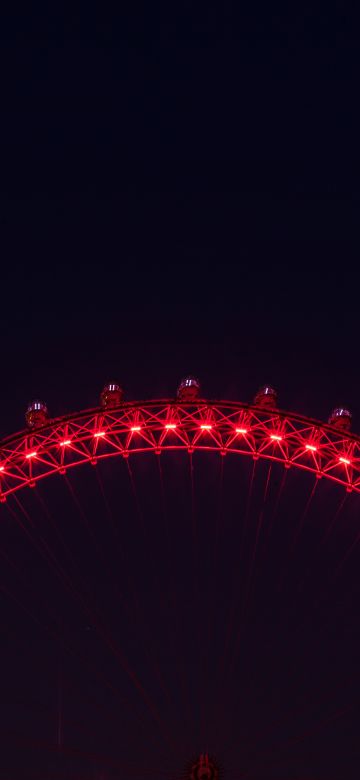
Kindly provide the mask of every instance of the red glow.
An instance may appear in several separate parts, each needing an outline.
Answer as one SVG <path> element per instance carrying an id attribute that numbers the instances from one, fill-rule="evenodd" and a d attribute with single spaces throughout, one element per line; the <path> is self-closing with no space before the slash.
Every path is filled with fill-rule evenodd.
<path id="1" fill-rule="evenodd" d="M 337 483 L 349 483 L 352 470 L 360 461 L 360 435 L 351 435 L 351 441 L 339 441 L 338 436 L 329 437 L 328 426 L 302 416 L 278 411 L 271 419 L 241 402 L 210 402 L 202 400 L 197 404 L 179 404 L 174 411 L 174 398 L 148 401 L 145 405 L 137 402 L 119 407 L 114 416 L 104 417 L 93 410 L 84 410 L 71 416 L 71 423 L 68 415 L 48 421 L 34 439 L 28 431 L 21 431 L 1 442 L 0 465 L 0 480 L 4 497 L 65 467 L 64 460 L 69 460 L 69 451 L 76 447 L 76 455 L 66 466 L 67 470 L 92 462 L 96 454 L 99 460 L 117 455 L 130 456 L 132 451 L 160 453 L 172 449 L 185 449 L 192 453 L 205 447 L 220 454 L 227 452 L 256 459 L 262 457 L 281 462 L 287 468 L 290 464 L 299 469 L 305 469 Z M 110 442 L 115 437 L 118 449 L 93 444 L 102 437 Z M 237 438 L 250 439 L 255 435 L 254 448 L 245 447 Z M 355 480 L 352 488 L 354 493 L 360 493 L 360 480 Z M 178 437 L 166 435 L 182 431 L 183 435 L 178 442 Z M 42 462 L 39 471 L 35 461 Z M 25 467 L 25 459 L 29 460 L 29 468 Z M 321 465 L 318 461 L 317 455 L 321 456 Z M 135 434 L 144 432 L 144 437 Z"/>

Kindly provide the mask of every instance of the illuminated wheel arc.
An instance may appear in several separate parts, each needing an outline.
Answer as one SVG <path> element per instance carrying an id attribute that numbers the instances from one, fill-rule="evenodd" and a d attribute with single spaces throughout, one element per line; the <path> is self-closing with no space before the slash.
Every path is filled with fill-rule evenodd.
<path id="1" fill-rule="evenodd" d="M 34 486 L 38 481 L 56 473 L 61 473 L 85 463 L 96 464 L 97 460 L 118 456 L 127 457 L 136 453 L 152 452 L 156 454 L 169 450 L 182 450 L 192 452 L 199 450 L 216 451 L 221 454 L 246 455 L 256 459 L 261 458 L 281 463 L 287 468 L 293 466 L 339 483 L 347 489 L 360 493 L 360 437 L 316 420 L 283 411 L 266 409 L 237 402 L 199 400 L 190 402 L 180 402 L 166 399 L 122 404 L 112 409 L 95 408 L 86 410 L 49 421 L 44 427 L 22 431 L 3 440 L 0 444 L 0 499 L 5 500 L 7 496 L 27 486 Z"/>

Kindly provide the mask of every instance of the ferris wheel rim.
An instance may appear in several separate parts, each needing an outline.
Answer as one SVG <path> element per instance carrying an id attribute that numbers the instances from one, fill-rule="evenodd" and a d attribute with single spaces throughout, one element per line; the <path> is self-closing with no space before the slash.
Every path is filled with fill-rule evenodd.
<path id="1" fill-rule="evenodd" d="M 9 495 L 26 486 L 31 486 L 46 477 L 89 462 L 94 464 L 98 461 L 118 455 L 125 457 L 150 451 L 156 454 L 170 450 L 205 451 L 216 451 L 222 454 L 239 454 L 281 463 L 286 467 L 293 466 L 339 483 L 349 491 L 360 492 L 360 435 L 297 413 L 235 401 L 199 399 L 188 401 L 167 398 L 123 402 L 111 408 L 92 407 L 47 420 L 45 424 L 31 429 L 27 428 L 12 434 L 0 441 L 0 497 L 3 501 Z M 170 440 L 178 424 L 165 423 L 173 416 L 178 420 L 183 436 L 177 436 L 176 441 Z M 235 423 L 236 415 L 249 421 L 249 430 L 237 428 Z M 74 452 L 74 443 L 79 444 L 79 457 L 71 460 L 66 456 L 70 449 Z M 99 440 L 96 447 L 86 445 L 96 437 L 108 446 L 107 450 L 101 448 Z M 246 446 L 240 447 L 236 440 L 237 434 L 245 436 Z M 144 426 L 130 426 L 131 419 L 144 421 Z M 141 446 L 137 445 L 132 434 L 140 435 Z M 67 439 L 61 436 L 63 431 L 72 431 Z M 75 428 L 77 432 L 77 439 L 72 439 Z M 107 430 L 99 431 L 99 424 Z"/>
<path id="2" fill-rule="evenodd" d="M 262 411 L 258 405 L 236 400 L 199 398 L 194 401 L 188 401 L 165 397 L 152 399 L 125 401 L 111 408 L 111 411 L 116 412 L 123 410 L 141 409 L 159 405 L 167 405 L 182 408 L 190 408 L 199 407 L 212 408 L 220 407 L 247 410 L 257 412 Z M 298 413 L 291 410 L 270 407 L 266 410 L 283 419 L 287 418 L 301 422 L 305 422 L 334 433 L 334 426 L 318 418 Z M 58 424 L 95 414 L 104 414 L 107 410 L 98 405 L 49 418 L 44 425 L 38 428 L 44 431 Z M 2 446 L 30 433 L 29 428 L 25 427 L 0 439 L 0 452 Z M 360 443 L 360 434 L 348 430 L 344 438 L 355 441 Z"/>

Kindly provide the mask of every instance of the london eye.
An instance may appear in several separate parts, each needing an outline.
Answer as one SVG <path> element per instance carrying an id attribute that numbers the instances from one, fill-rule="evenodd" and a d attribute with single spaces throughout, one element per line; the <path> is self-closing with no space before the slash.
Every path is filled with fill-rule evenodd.
<path id="1" fill-rule="evenodd" d="M 17 679 L 5 681 L 3 699 L 7 714 L 6 751 L 28 757 L 40 777 L 103 778 L 159 778 L 195 780 L 289 778 L 289 766 L 298 763 L 298 777 L 311 777 L 311 738 L 323 739 L 329 751 L 335 728 L 351 728 L 355 721 L 359 680 L 353 650 L 359 620 L 353 609 L 360 534 L 356 520 L 360 489 L 360 436 L 352 431 L 352 415 L 346 407 L 336 407 L 324 422 L 280 409 L 275 388 L 264 385 L 250 402 L 203 399 L 198 379 L 186 377 L 172 398 L 138 401 L 127 400 L 121 385 L 114 381 L 105 384 L 96 407 L 52 418 L 44 401 L 30 402 L 25 415 L 26 428 L 0 442 L 1 551 L 3 572 L 2 607 L 5 638 L 13 638 L 19 655 Z M 328 638 L 337 631 L 349 653 L 348 669 L 339 669 Z M 46 677 L 48 696 L 37 699 L 36 676 Z M 22 655 L 23 638 L 31 636 Z"/>

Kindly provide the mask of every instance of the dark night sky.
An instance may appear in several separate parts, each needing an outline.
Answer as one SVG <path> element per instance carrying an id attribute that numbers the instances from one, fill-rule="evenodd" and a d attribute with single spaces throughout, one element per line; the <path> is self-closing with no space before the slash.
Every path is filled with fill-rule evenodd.
<path id="1" fill-rule="evenodd" d="M 1 28 L 2 81 L 1 94 L 2 179 L 0 184 L 2 436 L 22 428 L 25 405 L 34 397 L 44 398 L 54 416 L 95 405 L 104 380 L 119 378 L 131 399 L 171 396 L 184 373 L 199 375 L 206 397 L 250 400 L 259 385 L 269 381 L 278 388 L 281 407 L 324 420 L 337 403 L 348 404 L 354 414 L 354 429 L 360 431 L 358 344 L 359 297 L 358 72 L 359 29 L 355 19 L 347 18 L 339 3 L 322 16 L 308 3 L 287 14 L 258 6 L 242 13 L 228 0 L 223 5 L 182 3 L 179 11 L 134 5 L 132 11 L 113 18 L 90 4 L 79 15 L 33 17 L 30 10 L 5 20 Z M 193 580 L 182 575 L 191 568 L 188 536 L 179 530 L 190 509 L 185 461 L 164 465 L 169 514 L 174 522 L 171 557 L 162 535 L 154 467 L 136 463 L 134 475 L 144 515 L 154 526 L 154 538 L 141 545 L 133 531 L 121 529 L 126 561 L 118 582 L 125 592 L 136 561 L 134 578 L 162 670 L 173 685 L 171 706 L 154 687 L 152 692 L 165 720 L 177 731 L 179 746 L 176 762 L 169 752 L 144 747 L 159 736 L 151 722 L 139 733 L 102 686 L 60 653 L 57 645 L 5 597 L 1 601 L 5 674 L 2 681 L 0 780 L 47 778 L 130 780 L 129 760 L 142 767 L 135 780 L 181 770 L 186 757 L 203 749 L 176 684 L 180 656 L 193 689 L 202 663 L 187 636 L 198 630 L 195 608 L 191 610 Z M 249 678 L 240 663 L 222 724 L 230 739 L 218 736 L 218 752 L 230 780 L 249 770 L 249 780 L 357 778 L 360 765 L 356 729 L 359 718 L 359 679 L 327 708 L 320 704 L 333 684 L 341 688 L 344 670 L 354 670 L 360 633 L 355 604 L 360 590 L 355 563 L 344 576 L 339 594 L 295 645 L 289 598 L 271 608 L 266 584 L 287 557 L 282 531 L 305 503 L 312 484 L 295 476 L 288 486 L 273 543 L 264 548 L 264 573 L 259 566 L 259 611 L 249 629 L 244 652 Z M 13 561 L 21 562 L 34 594 L 5 567 L 1 586 L 36 609 L 40 622 L 46 622 L 42 593 L 48 593 L 66 636 L 138 706 L 136 695 L 107 656 L 81 613 L 6 515 L 2 535 L 3 548 Z M 152 686 L 144 657 L 117 616 L 117 601 L 64 489 L 52 482 L 41 494 L 63 531 L 82 576 L 145 681 Z M 294 734 L 300 734 L 338 708 L 352 706 L 351 713 L 287 749 L 265 741 L 261 748 L 280 760 L 257 766 L 246 747 L 271 719 L 291 706 L 291 672 L 286 668 L 289 654 L 307 681 L 308 709 L 295 721 Z M 210 596 L 219 625 L 240 580 L 227 578 L 228 561 L 238 571 L 229 540 L 241 541 L 234 517 L 244 517 L 251 465 L 244 464 L 239 500 L 235 470 L 226 464 L 222 510 L 224 528 L 219 591 L 204 561 L 204 583 L 199 598 L 205 606 Z M 287 582 L 301 618 L 309 596 L 336 565 L 336 556 L 356 534 L 356 499 L 347 510 L 343 529 L 322 558 L 317 530 L 299 551 L 299 575 L 309 565 L 311 573 L 301 596 Z M 211 524 L 219 498 L 218 461 L 195 464 L 198 508 L 206 561 L 206 517 Z M 104 533 L 92 473 L 70 478 L 98 538 L 115 570 L 119 568 L 109 526 Z M 109 467 L 100 471 L 114 514 L 137 521 L 128 476 Z M 160 598 L 172 587 L 188 635 L 165 637 L 168 613 Z M 324 530 L 340 495 L 324 486 L 310 517 Z M 95 707 L 70 692 L 74 678 L 111 713 L 105 728 Z M 64 750 L 57 749 L 57 667 L 62 667 Z M 60 560 L 72 566 L 41 513 L 35 517 Z M 259 470 L 252 513 L 254 521 L 263 492 L 264 471 Z M 281 473 L 275 475 L 266 515 L 270 519 Z M 276 733 L 279 744 L 293 737 L 285 726 Z M 218 659 L 215 639 L 207 659 Z M 36 501 L 28 497 L 26 507 L 36 513 Z M 262 653 L 272 638 L 276 650 Z M 198 691 L 206 691 L 205 673 Z"/>

